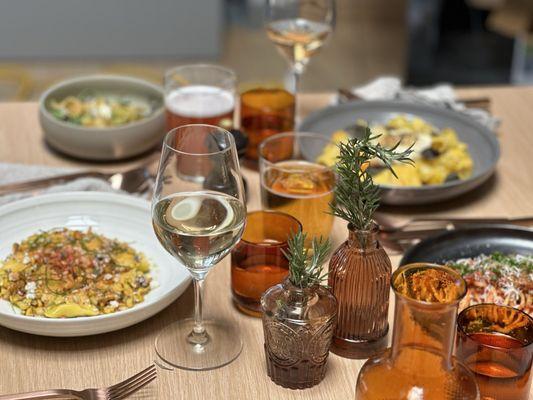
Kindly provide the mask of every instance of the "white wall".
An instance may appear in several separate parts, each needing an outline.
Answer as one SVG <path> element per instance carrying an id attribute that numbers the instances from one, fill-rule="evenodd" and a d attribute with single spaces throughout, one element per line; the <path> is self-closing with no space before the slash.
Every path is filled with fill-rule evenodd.
<path id="1" fill-rule="evenodd" d="M 0 59 L 35 58 L 56 59 L 60 58 L 159 57 L 185 58 L 198 57 L 208 58 L 217 56 L 220 52 L 221 34 L 224 18 L 222 0 L 0 0 Z"/>

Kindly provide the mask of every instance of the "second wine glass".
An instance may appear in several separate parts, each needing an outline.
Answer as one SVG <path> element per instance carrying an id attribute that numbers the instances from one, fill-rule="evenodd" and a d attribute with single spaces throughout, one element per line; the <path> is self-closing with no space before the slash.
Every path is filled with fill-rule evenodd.
<path id="1" fill-rule="evenodd" d="M 267 0 L 266 28 L 269 39 L 275 44 L 282 55 L 286 58 L 290 65 L 293 81 L 293 90 L 297 95 L 299 79 L 305 70 L 310 58 L 321 48 L 334 28 L 335 20 L 335 0 Z"/>
<path id="2" fill-rule="evenodd" d="M 164 361 L 176 367 L 195 370 L 213 369 L 228 364 L 240 354 L 242 345 L 237 327 L 228 322 L 202 320 L 203 283 L 209 271 L 232 249 L 242 236 L 246 215 L 245 201 L 236 148 L 232 135 L 224 129 L 208 125 L 185 125 L 169 131 L 164 141 L 152 205 L 152 217 L 154 230 L 163 247 L 186 267 L 192 276 L 194 284 L 195 307 L 194 318 L 178 321 L 165 328 L 156 340 L 156 351 Z"/>

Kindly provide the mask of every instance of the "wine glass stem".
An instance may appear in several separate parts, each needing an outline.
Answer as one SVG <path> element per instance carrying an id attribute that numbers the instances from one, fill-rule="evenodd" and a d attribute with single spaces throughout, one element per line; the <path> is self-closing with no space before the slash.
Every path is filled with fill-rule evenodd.
<path id="1" fill-rule="evenodd" d="M 301 74 L 302 72 L 293 67 L 291 70 L 293 77 L 292 81 L 293 85 L 292 92 L 294 96 L 295 100 L 295 106 L 294 104 L 295 109 L 294 118 L 295 118 L 294 122 L 295 128 L 299 123 L 298 111 L 299 101 L 298 97 Z"/>
<path id="2" fill-rule="evenodd" d="M 188 337 L 189 342 L 195 345 L 201 346 L 207 343 L 209 339 L 208 335 L 203 325 L 202 310 L 203 290 L 204 278 L 200 279 L 193 277 L 195 310 L 194 315 L 194 326 L 191 332 Z"/>
<path id="3" fill-rule="evenodd" d="M 301 72 L 297 71 L 294 67 L 292 70 L 293 78 L 293 93 L 296 98 L 300 88 L 300 78 Z"/>

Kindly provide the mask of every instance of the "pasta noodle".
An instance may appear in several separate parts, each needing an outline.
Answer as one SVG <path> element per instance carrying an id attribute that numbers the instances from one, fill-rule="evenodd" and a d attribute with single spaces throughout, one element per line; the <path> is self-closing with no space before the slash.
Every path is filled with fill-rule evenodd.
<path id="1" fill-rule="evenodd" d="M 150 266 L 145 256 L 131 248 L 128 244 L 94 233 L 90 229 L 85 232 L 66 229 L 56 229 L 35 234 L 20 243 L 14 243 L 12 252 L 0 265 L 0 298 L 9 301 L 26 316 L 42 316 L 52 318 L 62 318 L 99 315 L 127 309 L 143 301 L 151 286 Z"/>

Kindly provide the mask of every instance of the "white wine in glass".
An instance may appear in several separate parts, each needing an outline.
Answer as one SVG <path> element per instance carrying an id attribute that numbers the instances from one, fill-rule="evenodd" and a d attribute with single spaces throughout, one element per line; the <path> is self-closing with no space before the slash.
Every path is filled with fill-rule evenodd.
<path id="1" fill-rule="evenodd" d="M 279 51 L 289 62 L 294 82 L 294 92 L 297 93 L 299 78 L 304 71 L 310 59 L 325 43 L 333 29 L 335 20 L 335 0 L 267 0 L 267 19 L 266 28 L 267 34 L 271 41 L 275 43 Z"/>
<path id="2" fill-rule="evenodd" d="M 293 19 L 281 20 L 270 23 L 267 27 L 267 32 L 268 36 L 276 45 L 281 53 L 287 59 L 294 69 L 302 73 L 309 61 L 310 57 L 316 53 L 324 43 L 330 34 L 332 29 L 330 25 L 325 23 L 312 21 L 305 19 L 297 18 Z"/>
<path id="3" fill-rule="evenodd" d="M 172 255 L 181 260 L 187 260 L 187 264 L 191 271 L 197 274 L 201 274 L 207 271 L 226 254 L 236 244 L 240 237 L 246 212 L 242 203 L 230 195 L 198 191 L 200 192 L 184 192 L 163 198 L 154 205 L 153 220 L 154 229 L 159 240 Z"/>
<path id="4" fill-rule="evenodd" d="M 243 233 L 246 216 L 243 185 L 233 136 L 224 129 L 209 125 L 184 125 L 170 131 L 164 140 L 152 204 L 152 220 L 155 233 L 163 247 L 186 267 L 193 278 L 195 307 L 193 318 L 178 321 L 166 327 L 156 339 L 156 352 L 166 363 L 179 368 L 194 370 L 206 370 L 220 367 L 233 361 L 241 352 L 242 343 L 237 327 L 230 322 L 204 320 L 202 314 L 203 283 L 209 271 L 236 245 Z"/>

